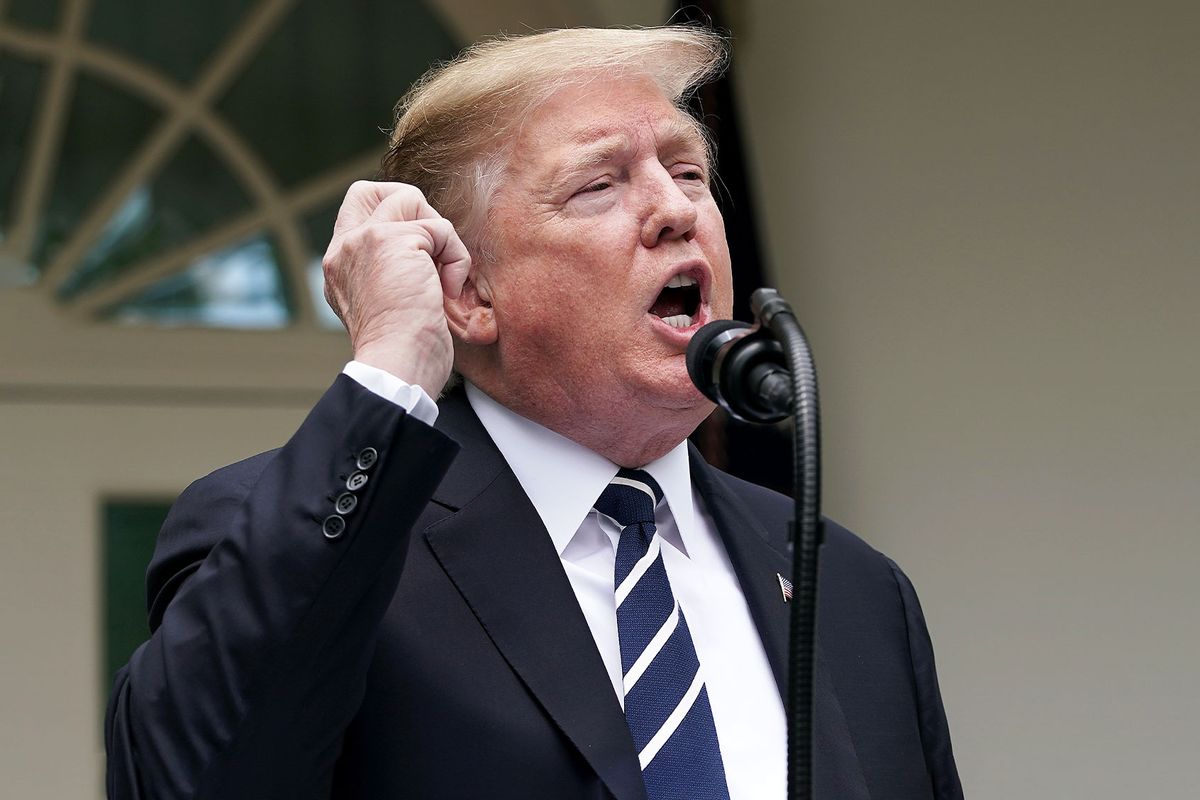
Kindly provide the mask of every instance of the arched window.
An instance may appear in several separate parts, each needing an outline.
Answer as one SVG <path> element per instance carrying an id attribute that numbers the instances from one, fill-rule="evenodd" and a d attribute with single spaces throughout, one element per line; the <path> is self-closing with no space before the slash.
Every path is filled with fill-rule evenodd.
<path id="1" fill-rule="evenodd" d="M 337 326 L 322 298 L 319 264 L 341 196 L 351 181 L 375 174 L 396 98 L 431 62 L 452 56 L 458 48 L 437 18 L 418 0 L 208 0 L 198 3 L 151 0 L 0 0 L 0 286 L 33 285 L 73 312 L 122 323 L 256 328 Z"/>

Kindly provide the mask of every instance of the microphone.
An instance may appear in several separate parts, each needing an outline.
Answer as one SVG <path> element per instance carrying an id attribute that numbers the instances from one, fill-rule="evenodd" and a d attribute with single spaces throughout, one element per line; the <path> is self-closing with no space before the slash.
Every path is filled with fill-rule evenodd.
<path id="1" fill-rule="evenodd" d="M 789 417 L 792 406 L 792 381 L 781 346 L 766 329 L 753 327 L 746 323 L 728 320 L 719 320 L 703 326 L 692 338 L 687 348 L 686 361 L 689 376 L 702 393 L 725 409 L 736 419 L 754 423 L 774 423 Z"/>
<path id="2" fill-rule="evenodd" d="M 690 378 L 703 394 L 718 403 L 736 418 L 751 422 L 775 422 L 792 416 L 795 516 L 789 528 L 794 568 L 789 630 L 788 719 L 788 797 L 803 800 L 812 798 L 813 754 L 813 686 L 819 554 L 825 531 L 820 513 L 821 470 L 820 466 L 820 419 L 817 377 L 808 341 L 791 307 L 774 289 L 760 288 L 750 296 L 750 308 L 759 324 L 756 328 L 741 322 L 719 321 L 703 326 L 690 340 L 685 358 Z"/>

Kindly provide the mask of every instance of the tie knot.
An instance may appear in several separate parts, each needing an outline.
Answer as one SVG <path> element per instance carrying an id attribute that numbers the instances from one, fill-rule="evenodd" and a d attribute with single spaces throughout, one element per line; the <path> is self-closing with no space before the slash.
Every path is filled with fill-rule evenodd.
<path id="1" fill-rule="evenodd" d="M 596 509 L 616 520 L 623 528 L 636 523 L 654 523 L 654 508 L 663 497 L 663 491 L 655 480 L 646 472 L 641 470 L 621 469 L 605 489 L 595 505 Z"/>

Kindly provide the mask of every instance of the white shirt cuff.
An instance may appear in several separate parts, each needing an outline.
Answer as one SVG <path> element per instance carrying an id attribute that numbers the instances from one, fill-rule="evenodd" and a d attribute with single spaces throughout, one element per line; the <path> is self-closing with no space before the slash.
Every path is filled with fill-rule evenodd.
<path id="1" fill-rule="evenodd" d="M 345 365 L 343 373 L 373 393 L 404 408 L 407 412 L 420 421 L 432 426 L 438 415 L 438 406 L 419 385 L 412 385 L 382 369 L 352 360 Z"/>

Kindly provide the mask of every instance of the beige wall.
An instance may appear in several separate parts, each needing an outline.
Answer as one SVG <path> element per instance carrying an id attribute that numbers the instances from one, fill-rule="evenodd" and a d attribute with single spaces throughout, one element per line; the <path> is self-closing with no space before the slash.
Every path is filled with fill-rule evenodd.
<path id="1" fill-rule="evenodd" d="M 769 247 L 780 286 L 800 310 L 819 359 L 825 412 L 826 509 L 901 561 L 918 584 L 933 632 L 962 775 L 972 799 L 1195 797 L 1200 605 L 1200 229 L 1200 5 L 1185 2 L 797 2 L 752 4 L 739 31 L 737 64 Z"/>
<path id="2" fill-rule="evenodd" d="M 100 720 L 103 704 L 101 681 L 99 523 L 100 501 L 107 496 L 169 498 L 193 478 L 242 453 L 283 440 L 302 414 L 258 409 L 125 406 L 7 404 L 0 415 L 0 441 L 19 452 L 0 461 L 5 507 L 0 513 L 6 553 L 0 586 L 0 627 L 5 645 L 0 667 L 4 680 L 0 730 L 0 774 L 4 774 L 5 796 L 28 798 L 84 798 L 98 796 L 103 748 Z"/>
<path id="3" fill-rule="evenodd" d="M 170 498 L 195 478 L 223 464 L 284 442 L 320 390 L 337 371 L 345 348 L 337 336 L 293 343 L 243 339 L 243 334 L 170 331 L 151 333 L 98 328 L 57 315 L 37 293 L 16 290 L 0 293 L 0 528 L 5 554 L 0 560 L 0 765 L 4 797 L 53 800 L 102 796 L 103 750 L 101 719 L 107 688 L 101 686 L 100 510 L 104 498 Z"/>
<path id="4" fill-rule="evenodd" d="M 1200 694 L 1193 685 L 1200 652 L 1195 626 L 1200 600 L 1192 573 L 1200 558 L 1200 322 L 1193 308 L 1200 296 L 1200 157 L 1200 62 L 1194 54 L 1200 7 L 1184 2 L 821 3 L 756 1 L 737 9 L 738 69 L 768 245 L 780 286 L 800 310 L 820 361 L 826 412 L 826 509 L 898 559 L 916 579 L 932 626 L 963 778 L 973 799 L 1190 797 Z M 216 465 L 282 442 L 346 354 L 336 336 L 112 330 L 61 317 L 33 291 L 0 291 L 0 651 L 0 771 L 7 796 L 56 799 L 97 796 L 101 771 L 97 514 L 103 496 L 170 494 Z M 563 2 L 595 16 L 596 4 Z"/>

